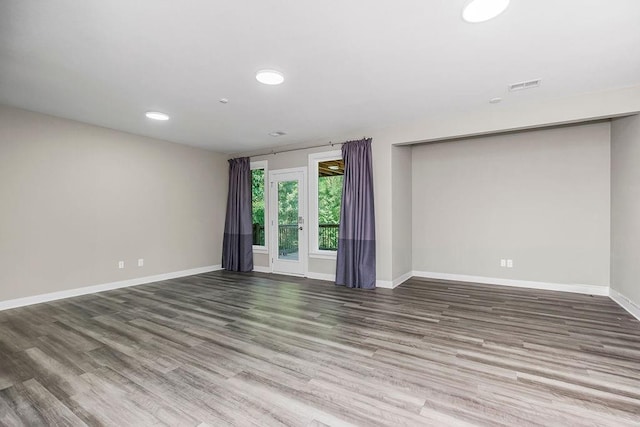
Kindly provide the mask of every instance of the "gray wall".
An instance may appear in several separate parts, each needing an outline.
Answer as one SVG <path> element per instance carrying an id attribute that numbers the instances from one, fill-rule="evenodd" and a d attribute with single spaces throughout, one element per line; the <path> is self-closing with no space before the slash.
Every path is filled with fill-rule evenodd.
<path id="1" fill-rule="evenodd" d="M 611 202 L 611 287 L 640 307 L 640 116 L 636 115 L 630 117 L 613 120 L 611 136 Z"/>
<path id="2" fill-rule="evenodd" d="M 397 279 L 412 271 L 412 150 L 411 146 L 394 146 L 392 150 L 392 268 L 392 279 Z M 379 203 L 385 203 L 385 200 L 375 201 Z"/>
<path id="3" fill-rule="evenodd" d="M 438 144 L 414 146 L 413 154 L 413 270 L 420 271 L 569 284 L 609 285 L 610 227 L 610 126 L 607 122 L 474 138 Z M 514 269 L 499 267 L 501 258 L 514 259 Z"/>
<path id="4" fill-rule="evenodd" d="M 220 264 L 227 186 L 227 157 L 208 151 L 6 107 L 0 107 L 0 285 L 0 301 L 175 271 Z M 121 270 L 116 267 L 119 260 L 125 260 L 126 269 Z M 146 264 L 140 268 L 135 265 L 138 258 L 144 258 Z"/>
<path id="5" fill-rule="evenodd" d="M 364 134 L 373 137 L 374 181 L 376 202 L 377 276 L 379 280 L 392 280 L 392 230 L 394 226 L 391 203 L 392 195 L 391 147 L 395 144 L 434 141 L 478 135 L 484 135 L 511 130 L 520 130 L 574 123 L 623 115 L 640 111 L 640 85 L 600 92 L 594 92 L 568 97 L 554 97 L 542 99 L 513 100 L 497 104 L 486 104 L 471 111 L 456 111 L 419 117 L 411 122 L 398 123 L 384 128 L 372 128 L 356 130 L 350 135 L 334 136 L 333 141 L 357 138 Z M 413 221 L 417 220 L 414 214 Z"/>

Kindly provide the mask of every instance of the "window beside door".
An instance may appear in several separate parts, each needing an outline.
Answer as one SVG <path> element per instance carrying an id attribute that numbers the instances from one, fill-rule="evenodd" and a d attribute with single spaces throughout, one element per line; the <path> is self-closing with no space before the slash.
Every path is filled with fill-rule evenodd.
<path id="1" fill-rule="evenodd" d="M 320 257 L 335 258 L 338 244 L 338 234 L 344 172 L 344 163 L 340 151 L 324 152 L 309 155 L 310 195 L 310 252 L 313 256 Z"/>
<path id="2" fill-rule="evenodd" d="M 253 245 L 254 251 L 262 251 L 267 252 L 267 227 L 264 226 L 267 222 L 267 211 L 266 204 L 267 196 L 266 192 L 267 188 L 266 182 L 267 178 L 267 161 L 251 162 L 252 198 L 252 223 Z"/>

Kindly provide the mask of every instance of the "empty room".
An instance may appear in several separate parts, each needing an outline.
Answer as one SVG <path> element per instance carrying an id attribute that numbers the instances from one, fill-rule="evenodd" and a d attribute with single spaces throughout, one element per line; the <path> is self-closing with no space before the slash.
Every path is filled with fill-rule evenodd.
<path id="1" fill-rule="evenodd" d="M 640 7 L 636 0 L 500 0 L 300 1 L 140 0 L 134 1 L 0 0 L 0 426 L 640 426 Z"/>

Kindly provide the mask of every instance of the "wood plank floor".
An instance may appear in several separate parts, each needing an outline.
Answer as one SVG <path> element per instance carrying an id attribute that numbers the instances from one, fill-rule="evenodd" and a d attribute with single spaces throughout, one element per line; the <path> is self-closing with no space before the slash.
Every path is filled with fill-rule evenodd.
<path id="1" fill-rule="evenodd" d="M 413 279 L 394 290 L 359 291 L 337 287 L 325 282 L 254 273 L 247 275 L 216 272 L 0 312 L 0 425 L 291 425 L 310 426 L 333 425 L 502 425 L 509 426 L 640 425 L 640 324 L 608 298 L 537 290 L 441 282 Z"/>

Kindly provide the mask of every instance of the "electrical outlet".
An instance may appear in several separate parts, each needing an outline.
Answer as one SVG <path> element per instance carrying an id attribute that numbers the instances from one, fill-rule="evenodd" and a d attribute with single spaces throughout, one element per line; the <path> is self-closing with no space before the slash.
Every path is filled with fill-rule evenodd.
<path id="1" fill-rule="evenodd" d="M 500 266 L 502 267 L 506 267 L 506 259 L 501 259 L 500 262 Z"/>
<path id="2" fill-rule="evenodd" d="M 138 258 L 138 267 L 143 267 L 144 265 L 144 259 L 140 258 L 139 260 Z"/>
<path id="3" fill-rule="evenodd" d="M 513 268 L 513 260 L 509 259 L 507 261 L 507 268 Z"/>
<path id="4" fill-rule="evenodd" d="M 120 269 L 124 269 L 125 267 L 124 261 L 119 261 L 118 264 L 118 268 Z"/>

